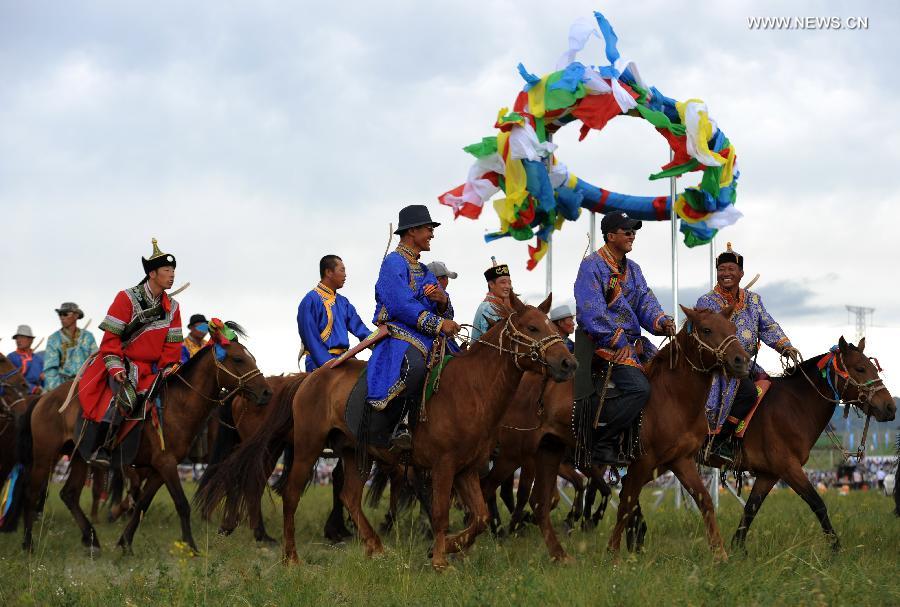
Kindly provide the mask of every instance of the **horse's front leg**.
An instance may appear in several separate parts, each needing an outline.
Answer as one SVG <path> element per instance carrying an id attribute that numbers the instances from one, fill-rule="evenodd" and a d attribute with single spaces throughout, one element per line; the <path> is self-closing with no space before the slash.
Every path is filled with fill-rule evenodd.
<path id="1" fill-rule="evenodd" d="M 118 544 L 126 554 L 131 554 L 133 538 L 137 528 L 140 522 L 151 503 L 156 493 L 163 484 L 163 478 L 154 468 L 143 485 L 142 489 L 132 516 L 119 539 Z"/>
<path id="2" fill-rule="evenodd" d="M 608 543 L 608 551 L 617 556 L 620 549 L 622 535 L 627 525 L 631 523 L 640 507 L 639 500 L 641 489 L 650 479 L 654 464 L 646 454 L 629 465 L 627 473 L 622 482 L 622 488 L 619 495 L 620 502 L 617 512 L 616 522 Z"/>
<path id="3" fill-rule="evenodd" d="M 470 522 L 468 527 L 459 533 L 449 536 L 447 540 L 449 552 L 455 552 L 469 548 L 474 542 L 477 536 L 484 531 L 488 523 L 488 510 L 482 492 L 477 470 L 471 467 L 458 476 L 456 483 L 457 491 L 464 504 L 469 515 Z"/>
<path id="4" fill-rule="evenodd" d="M 707 536 L 710 547 L 714 554 L 716 560 L 727 561 L 727 555 L 719 529 L 716 516 L 711 497 L 706 488 L 693 460 L 689 458 L 681 458 L 672 463 L 671 469 L 682 484 L 688 491 L 694 500 L 702 514 L 705 523 Z"/>
<path id="5" fill-rule="evenodd" d="M 191 512 L 190 505 L 182 487 L 178 473 L 177 464 L 173 460 L 162 466 L 159 472 L 163 479 L 169 493 L 173 501 L 180 520 L 182 536 L 182 541 L 188 544 L 195 556 L 199 551 L 192 535 L 191 522 L 190 518 Z"/>
<path id="6" fill-rule="evenodd" d="M 441 461 L 438 466 L 432 468 L 432 494 L 431 519 L 434 542 L 432 552 L 432 565 L 435 570 L 440 571 L 444 570 L 448 565 L 447 556 L 447 533 L 449 525 L 450 496 L 454 480 L 455 470 L 452 461 Z"/>
<path id="7" fill-rule="evenodd" d="M 384 549 L 381 540 L 362 511 L 361 503 L 365 479 L 360 474 L 355 467 L 355 449 L 346 448 L 341 451 L 344 469 L 343 482 L 340 498 L 347 509 L 358 531 L 360 539 L 365 543 L 367 557 L 383 553 Z"/>

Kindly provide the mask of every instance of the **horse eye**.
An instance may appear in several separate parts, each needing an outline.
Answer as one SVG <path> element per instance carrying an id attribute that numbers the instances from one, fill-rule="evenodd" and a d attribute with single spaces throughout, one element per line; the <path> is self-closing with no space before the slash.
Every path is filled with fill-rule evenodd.
<path id="1" fill-rule="evenodd" d="M 244 359 L 242 357 L 238 356 L 233 356 L 232 358 L 235 363 L 243 363 L 244 361 Z"/>
<path id="2" fill-rule="evenodd" d="M 703 329 L 702 327 L 702 332 L 705 334 L 711 334 L 711 329 L 706 327 L 704 327 Z"/>
<path id="3" fill-rule="evenodd" d="M 865 368 L 861 367 L 856 367 L 855 371 L 856 370 L 859 373 L 863 373 L 865 372 Z"/>
<path id="4" fill-rule="evenodd" d="M 530 326 L 528 327 L 529 331 L 533 332 L 537 332 L 539 330 L 534 326 Z"/>

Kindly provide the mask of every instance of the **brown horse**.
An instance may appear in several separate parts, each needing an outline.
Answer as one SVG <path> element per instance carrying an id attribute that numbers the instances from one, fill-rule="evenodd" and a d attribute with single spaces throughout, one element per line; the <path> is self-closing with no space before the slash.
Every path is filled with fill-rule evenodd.
<path id="1" fill-rule="evenodd" d="M 35 400 L 35 396 L 29 394 L 29 386 L 19 368 L 14 366 L 4 354 L 0 353 L 0 445 L 4 446 L 0 451 L 0 496 L 3 496 L 3 487 L 9 477 L 11 482 L 22 483 L 17 474 L 14 482 L 11 476 L 17 463 L 15 445 L 16 421 L 27 409 L 29 402 Z M 0 532 L 10 532 L 15 530 L 21 501 L 16 495 L 14 491 L 10 491 L 10 504 L 5 504 L 0 500 Z"/>
<path id="2" fill-rule="evenodd" d="M 558 382 L 570 378 L 577 365 L 546 316 L 550 297 L 537 308 L 525 305 L 512 296 L 512 311 L 505 315 L 465 353 L 451 360 L 444 368 L 439 391 L 427 402 L 427 418 L 416 425 L 413 434 L 412 465 L 431 471 L 432 490 L 433 568 L 440 570 L 447 566 L 446 554 L 468 548 L 487 524 L 487 510 L 479 486 L 479 474 L 496 442 L 497 429 L 507 407 L 510 395 L 518 384 L 524 371 L 547 372 Z M 344 460 L 345 478 L 341 495 L 369 555 L 383 551 L 382 542 L 361 510 L 364 477 L 350 472 L 356 468 L 355 440 L 345 421 L 345 406 L 366 363 L 353 360 L 334 368 L 319 368 L 307 378 L 293 398 L 294 460 L 283 493 L 284 527 L 284 559 L 297 562 L 293 516 L 313 465 L 327 442 Z M 211 479 L 201 499 L 205 511 L 210 511 L 226 496 L 226 512 L 247 508 L 244 494 L 258 489 L 265 481 L 265 468 L 259 465 L 267 445 L 266 437 L 258 434 L 235 454 L 222 473 Z M 461 532 L 447 537 L 451 490 L 454 486 L 469 514 L 469 525 Z M 394 452 L 369 447 L 371 456 L 392 466 L 399 459 Z M 238 483 L 247 484 L 246 490 L 227 491 Z M 282 430 L 270 427 L 273 436 Z"/>
<path id="3" fill-rule="evenodd" d="M 738 376 L 747 375 L 749 358 L 735 338 L 735 326 L 725 314 L 681 307 L 689 320 L 671 343 L 664 347 L 648 367 L 647 372 L 651 387 L 651 396 L 644 409 L 639 433 L 643 453 L 630 464 L 621 492 L 616 526 L 610 541 L 610 550 L 618 551 L 623 527 L 640 508 L 638 500 L 640 490 L 651 478 L 671 468 L 694 498 L 703 513 L 710 544 L 724 554 L 711 500 L 702 483 L 693 460 L 707 435 L 706 416 L 701 403 L 705 402 L 712 370 L 721 367 Z M 537 454 L 537 468 L 535 488 L 537 521 L 551 557 L 555 560 L 566 562 L 572 560 L 560 544 L 550 520 L 548 507 L 557 471 L 566 449 L 577 447 L 572 428 L 574 382 L 546 386 L 544 397 L 544 414 L 541 439 Z M 670 349 L 677 347 L 678 356 L 674 368 L 670 368 Z"/>
<path id="4" fill-rule="evenodd" d="M 864 354 L 865 338 L 856 346 L 849 344 L 841 336 L 837 352 L 824 354 L 805 361 L 782 377 L 772 377 L 772 384 L 753 416 L 742 441 L 740 456 L 737 461 L 740 470 L 750 471 L 756 478 L 737 530 L 732 540 L 732 547 L 743 549 L 748 530 L 767 495 L 779 479 L 783 479 L 809 506 L 818 519 L 826 536 L 836 551 L 841 545 L 829 519 L 826 505 L 802 469 L 809 457 L 810 451 L 832 418 L 836 405 L 841 402 L 856 406 L 864 413 L 880 421 L 894 420 L 896 408 L 892 397 L 879 378 L 877 366 Z M 846 371 L 847 376 L 834 375 L 830 387 L 817 366 L 826 357 L 833 357 L 825 362 L 835 362 L 840 372 Z"/>
<path id="5" fill-rule="evenodd" d="M 212 348 L 205 348 L 168 378 L 161 395 L 164 406 L 163 445 L 152 423 L 143 423 L 140 446 L 132 465 L 147 474 L 137 506 L 118 543 L 126 553 L 130 553 L 134 534 L 142 518 L 160 487 L 165 484 L 173 500 L 181 522 L 182 540 L 197 552 L 190 525 L 190 507 L 180 482 L 176 465 L 186 457 L 192 441 L 214 407 L 221 402 L 217 398 L 223 390 L 248 393 L 259 405 L 268 402 L 271 392 L 256 365 L 253 356 L 237 340 L 223 347 L 225 357 L 219 362 Z M 30 446 L 29 479 L 25 497 L 25 531 L 23 548 L 30 551 L 33 545 L 32 532 L 36 505 L 60 452 L 67 444 L 75 441 L 75 429 L 81 407 L 76 394 L 61 414 L 59 409 L 66 399 L 72 382 L 67 382 L 42 397 L 26 415 L 28 423 L 23 424 L 19 437 L 20 444 Z M 94 528 L 81 509 L 79 499 L 89 466 L 76 450 L 72 456 L 69 476 L 59 494 L 82 530 L 82 544 L 92 549 L 99 549 L 100 545 Z M 237 332 L 239 326 L 229 323 Z"/>

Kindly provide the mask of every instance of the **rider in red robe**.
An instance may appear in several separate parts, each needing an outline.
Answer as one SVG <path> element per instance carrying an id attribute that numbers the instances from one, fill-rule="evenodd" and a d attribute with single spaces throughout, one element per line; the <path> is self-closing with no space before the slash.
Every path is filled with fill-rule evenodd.
<path id="1" fill-rule="evenodd" d="M 109 425 L 103 443 L 93 455 L 91 463 L 108 466 L 118 428 L 124 416 L 141 415 L 136 408 L 159 374 L 167 375 L 176 368 L 181 356 L 182 331 L 179 304 L 164 292 L 173 285 L 176 260 L 171 254 L 162 253 L 153 238 L 153 253 L 149 259 L 142 258 L 145 277 L 138 285 L 119 292 L 100 326 L 104 333 L 98 353 L 90 360 L 78 384 L 78 394 L 84 418 L 95 422 L 106 421 Z"/>

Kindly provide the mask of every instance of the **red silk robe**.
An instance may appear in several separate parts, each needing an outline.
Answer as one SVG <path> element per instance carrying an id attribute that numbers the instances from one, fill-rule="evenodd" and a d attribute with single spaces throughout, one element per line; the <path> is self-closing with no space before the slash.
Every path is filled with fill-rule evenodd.
<path id="1" fill-rule="evenodd" d="M 128 383 L 138 392 L 148 390 L 157 374 L 168 366 L 179 362 L 181 355 L 182 330 L 179 306 L 175 300 L 162 293 L 159 299 L 154 301 L 146 284 L 141 284 L 118 293 L 100 327 L 104 332 L 99 350 L 89 362 L 87 368 L 79 381 L 78 394 L 85 418 L 95 421 L 101 421 L 113 397 L 113 393 L 108 379 L 120 371 L 126 371 Z"/>

